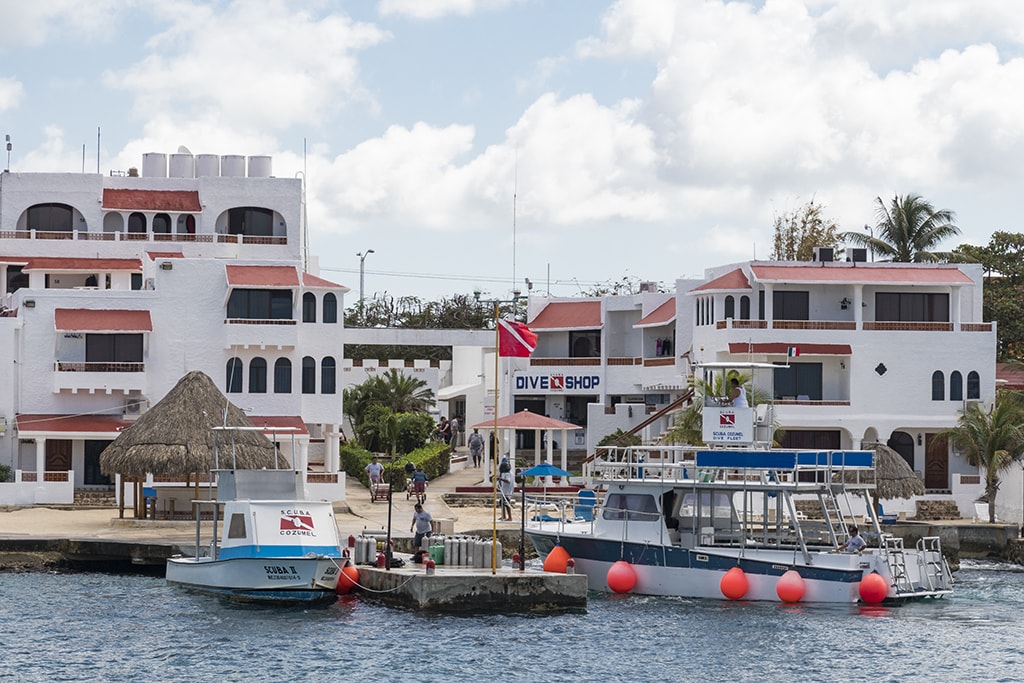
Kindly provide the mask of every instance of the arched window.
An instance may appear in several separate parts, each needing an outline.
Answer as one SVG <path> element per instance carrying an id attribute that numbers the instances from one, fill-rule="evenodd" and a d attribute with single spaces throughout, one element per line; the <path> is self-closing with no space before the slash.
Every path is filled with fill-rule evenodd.
<path id="1" fill-rule="evenodd" d="M 241 360 L 237 358 L 232 358 L 228 360 L 226 367 L 226 393 L 242 393 L 242 378 L 243 368 Z"/>
<path id="2" fill-rule="evenodd" d="M 735 318 L 735 301 L 733 295 L 726 295 L 724 303 L 724 319 Z"/>
<path id="3" fill-rule="evenodd" d="M 265 359 L 258 357 L 250 361 L 249 370 L 249 393 L 266 393 L 267 389 L 267 363 Z"/>
<path id="4" fill-rule="evenodd" d="M 171 221 L 169 215 L 164 213 L 154 215 L 153 222 L 153 234 L 169 234 L 171 231 Z"/>
<path id="5" fill-rule="evenodd" d="M 238 207 L 228 210 L 228 233 L 235 235 L 258 236 L 273 236 L 273 210 L 257 207 Z"/>
<path id="6" fill-rule="evenodd" d="M 953 371 L 950 376 L 950 395 L 949 397 L 951 401 L 959 401 L 963 400 L 963 379 L 961 373 L 958 371 Z"/>
<path id="7" fill-rule="evenodd" d="M 317 308 L 316 296 L 312 293 L 308 292 L 303 294 L 302 315 L 304 323 L 316 323 L 316 306 Z"/>
<path id="8" fill-rule="evenodd" d="M 974 371 L 969 371 L 967 378 L 967 400 L 976 399 L 980 399 L 980 377 L 978 372 Z"/>
<path id="9" fill-rule="evenodd" d="M 334 357 L 326 356 L 321 363 L 321 394 L 336 394 L 336 365 Z"/>
<path id="10" fill-rule="evenodd" d="M 71 232 L 73 228 L 73 209 L 68 205 L 57 203 L 36 204 L 27 210 L 27 228 L 35 230 L 53 232 Z"/>
<path id="11" fill-rule="evenodd" d="M 128 224 L 128 233 L 143 233 L 147 232 L 145 215 L 139 212 L 134 212 L 129 215 Z"/>
<path id="12" fill-rule="evenodd" d="M 944 378 L 944 374 L 940 371 L 936 370 L 932 376 L 932 401 L 940 401 L 944 400 L 945 393 Z"/>
<path id="13" fill-rule="evenodd" d="M 323 300 L 323 323 L 337 323 L 337 297 L 332 293 L 325 293 Z"/>
<path id="14" fill-rule="evenodd" d="M 740 319 L 745 320 L 750 320 L 750 298 L 744 294 L 740 299 Z"/>
<path id="15" fill-rule="evenodd" d="M 286 358 L 280 358 L 275 362 L 274 387 L 274 393 L 291 393 L 292 388 L 291 386 L 292 382 L 291 375 L 292 368 L 290 360 Z"/>
<path id="16" fill-rule="evenodd" d="M 315 360 L 311 357 L 307 356 L 302 359 L 302 369 L 301 373 L 302 391 L 303 394 L 312 394 L 316 393 L 316 365 Z"/>

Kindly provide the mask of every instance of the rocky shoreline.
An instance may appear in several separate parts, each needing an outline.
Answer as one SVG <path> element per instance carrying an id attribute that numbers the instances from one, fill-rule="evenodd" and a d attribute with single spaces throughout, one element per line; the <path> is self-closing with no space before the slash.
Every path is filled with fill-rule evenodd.
<path id="1" fill-rule="evenodd" d="M 68 570 L 69 565 L 63 554 L 55 551 L 9 551 L 0 553 L 0 573 L 56 572 Z"/>

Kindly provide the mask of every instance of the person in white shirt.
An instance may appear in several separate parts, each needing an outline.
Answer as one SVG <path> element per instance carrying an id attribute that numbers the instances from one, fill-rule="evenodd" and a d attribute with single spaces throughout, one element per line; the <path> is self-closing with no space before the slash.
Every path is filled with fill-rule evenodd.
<path id="1" fill-rule="evenodd" d="M 731 390 L 728 398 L 732 407 L 749 407 L 747 400 L 746 393 L 736 377 L 731 378 Z"/>
<path id="2" fill-rule="evenodd" d="M 850 553 L 857 553 L 862 551 L 866 548 L 866 543 L 863 538 L 859 535 L 859 531 L 857 525 L 850 525 L 848 529 L 849 536 L 846 542 L 838 546 L 838 550 Z"/>

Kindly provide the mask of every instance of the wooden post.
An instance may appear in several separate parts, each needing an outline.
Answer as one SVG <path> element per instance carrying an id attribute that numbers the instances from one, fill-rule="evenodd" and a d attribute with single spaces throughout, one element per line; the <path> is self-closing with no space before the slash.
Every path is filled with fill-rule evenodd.
<path id="1" fill-rule="evenodd" d="M 119 514 L 119 518 L 122 519 L 124 518 L 125 505 L 124 503 L 125 485 L 125 480 L 123 474 L 119 479 L 119 495 L 118 500 Z"/>

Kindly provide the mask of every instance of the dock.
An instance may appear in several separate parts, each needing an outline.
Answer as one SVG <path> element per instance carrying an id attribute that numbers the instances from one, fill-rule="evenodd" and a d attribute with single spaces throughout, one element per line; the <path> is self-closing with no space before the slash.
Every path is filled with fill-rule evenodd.
<path id="1" fill-rule="evenodd" d="M 555 612 L 585 610 L 587 605 L 587 579 L 585 575 L 552 573 L 536 570 L 522 571 L 501 566 L 492 575 L 492 570 L 460 567 L 437 567 L 432 575 L 426 573 L 424 566 L 409 563 L 405 567 L 389 569 L 359 566 L 359 595 L 390 605 L 410 609 L 454 613 L 495 612 Z"/>

